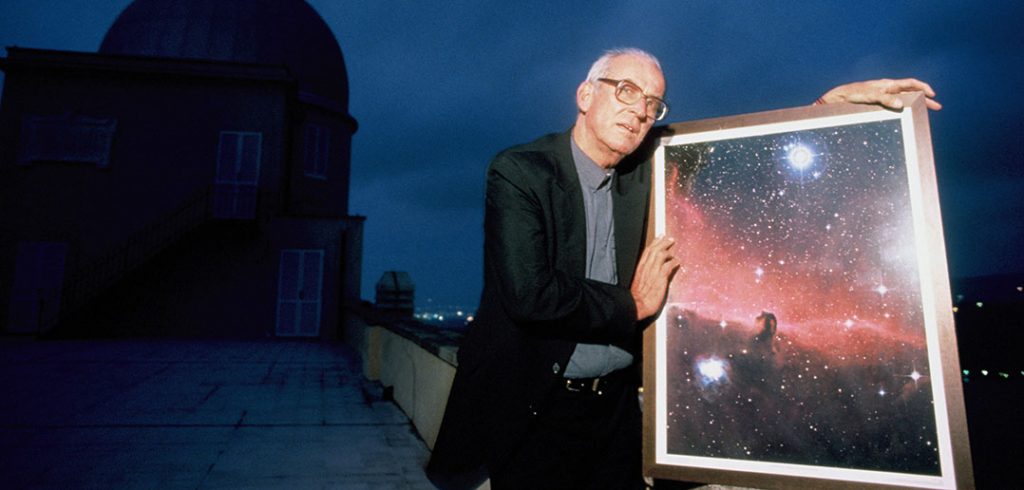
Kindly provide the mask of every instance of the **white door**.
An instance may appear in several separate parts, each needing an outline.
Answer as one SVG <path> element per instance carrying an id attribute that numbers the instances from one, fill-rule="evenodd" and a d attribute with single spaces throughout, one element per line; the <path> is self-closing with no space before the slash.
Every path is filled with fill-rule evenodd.
<path id="1" fill-rule="evenodd" d="M 318 336 L 320 323 L 324 251 L 320 249 L 286 249 L 281 251 L 276 326 L 276 335 L 281 336 Z"/>

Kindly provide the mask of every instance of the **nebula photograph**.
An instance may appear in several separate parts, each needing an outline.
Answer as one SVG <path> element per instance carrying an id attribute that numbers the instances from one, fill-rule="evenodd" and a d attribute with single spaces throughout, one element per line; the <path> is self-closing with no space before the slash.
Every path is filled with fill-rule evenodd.
<path id="1" fill-rule="evenodd" d="M 949 440 L 941 435 L 947 421 L 937 419 L 936 404 L 943 405 L 939 359 L 929 354 L 929 314 L 923 302 L 920 250 L 928 248 L 915 234 L 914 172 L 908 170 L 906 125 L 896 116 L 854 123 L 785 130 L 773 126 L 723 138 L 665 137 L 659 150 L 658 232 L 676 239 L 674 252 L 682 264 L 672 283 L 666 306 L 658 322 L 660 336 L 658 417 L 664 454 L 673 462 L 725 461 L 742 469 L 746 461 L 792 469 L 800 476 L 818 476 L 821 468 L 842 469 L 871 481 L 873 472 L 903 474 L 932 481 L 940 478 Z"/>

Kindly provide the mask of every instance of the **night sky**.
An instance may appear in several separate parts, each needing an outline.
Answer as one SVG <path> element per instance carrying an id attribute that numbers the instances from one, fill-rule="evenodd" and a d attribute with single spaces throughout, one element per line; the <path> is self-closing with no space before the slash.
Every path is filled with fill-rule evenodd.
<path id="1" fill-rule="evenodd" d="M 898 119 L 670 146 L 665 149 L 666 183 L 666 230 L 678 240 L 683 267 L 677 275 L 665 317 L 666 339 L 668 451 L 673 454 L 937 475 L 939 453 L 925 325 L 902 128 Z M 765 311 L 779 319 L 774 336 L 754 322 Z"/>
<path id="2" fill-rule="evenodd" d="M 669 122 L 805 105 L 835 85 L 864 78 L 916 76 L 932 84 L 946 108 L 930 117 L 951 273 L 954 277 L 1024 271 L 1018 248 L 1024 241 L 1024 137 L 1020 114 L 1024 113 L 1024 39 L 1018 27 L 1024 8 L 1019 2 L 819 2 L 802 4 L 766 2 L 480 2 L 353 2 L 310 0 L 334 32 L 345 56 L 350 79 L 351 113 L 361 124 L 353 140 L 351 213 L 366 216 L 362 296 L 369 298 L 383 270 L 408 270 L 417 284 L 417 305 L 454 304 L 476 306 L 482 281 L 482 230 L 484 169 L 492 156 L 505 147 L 570 127 L 576 114 L 572 95 L 593 60 L 606 48 L 635 45 L 660 57 L 668 83 Z M 0 0 L 0 45 L 94 52 L 127 0 Z"/>

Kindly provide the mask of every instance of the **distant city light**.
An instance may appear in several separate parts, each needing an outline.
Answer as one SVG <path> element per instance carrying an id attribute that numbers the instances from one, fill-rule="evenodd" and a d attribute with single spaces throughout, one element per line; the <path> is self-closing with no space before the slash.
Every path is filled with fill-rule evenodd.
<path id="1" fill-rule="evenodd" d="M 422 308 L 418 308 L 414 315 L 415 318 L 427 324 L 431 324 L 446 327 L 463 328 L 474 319 L 473 312 L 461 306 L 453 305 L 447 306 L 434 303 Z M 427 303 L 432 303 L 429 299 Z"/>
<path id="2" fill-rule="evenodd" d="M 1014 378 L 1015 374 L 1011 371 L 991 371 L 992 376 L 997 379 L 1012 380 L 1018 378 Z M 968 369 L 962 369 L 962 377 L 965 382 L 968 381 L 972 371 Z M 976 371 L 983 376 L 989 376 L 991 370 L 985 369 L 980 369 Z M 1024 370 L 1018 372 L 1024 377 Z"/>
<path id="3" fill-rule="evenodd" d="M 983 302 L 980 301 L 975 303 L 976 307 L 980 308 L 983 307 Z"/>

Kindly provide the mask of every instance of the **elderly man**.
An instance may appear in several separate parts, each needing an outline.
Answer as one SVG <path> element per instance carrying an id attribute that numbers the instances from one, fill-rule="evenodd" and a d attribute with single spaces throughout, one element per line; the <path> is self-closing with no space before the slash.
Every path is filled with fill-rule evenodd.
<path id="1" fill-rule="evenodd" d="M 487 174 L 485 227 L 484 288 L 477 317 L 460 348 L 458 369 L 428 472 L 441 487 L 468 487 L 490 475 L 492 489 L 583 488 L 644 488 L 641 473 L 641 421 L 637 395 L 641 332 L 662 307 L 670 281 L 679 264 L 672 254 L 673 239 L 659 236 L 644 248 L 651 172 L 644 152 L 639 150 L 653 124 L 666 116 L 665 80 L 657 59 L 635 48 L 609 51 L 596 61 L 576 92 L 577 116 L 573 129 L 505 150 L 492 161 Z M 925 83 L 910 79 L 863 82 L 838 87 L 823 95 L 818 103 L 845 101 L 900 107 L 896 92 L 918 90 L 935 95 Z"/>

